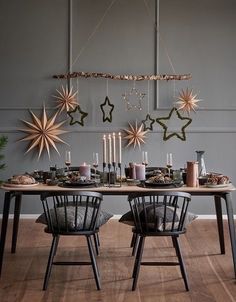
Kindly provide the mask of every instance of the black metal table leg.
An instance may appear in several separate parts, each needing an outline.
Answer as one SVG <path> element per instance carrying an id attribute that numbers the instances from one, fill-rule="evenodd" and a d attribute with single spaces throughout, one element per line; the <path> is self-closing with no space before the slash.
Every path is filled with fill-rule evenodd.
<path id="1" fill-rule="evenodd" d="M 1 274 L 3 262 L 4 251 L 6 238 L 7 229 L 9 214 L 10 205 L 11 199 L 11 195 L 13 195 L 9 192 L 5 192 L 4 204 L 3 211 L 2 226 L 1 230 L 0 247 L 0 277 L 1 275 Z"/>
<path id="2" fill-rule="evenodd" d="M 13 227 L 12 240 L 11 253 L 15 253 L 16 252 L 16 248 L 18 232 L 19 222 L 21 206 L 22 195 L 21 194 L 17 194 L 19 195 L 16 195 L 15 200 L 14 216 Z"/>
<path id="3" fill-rule="evenodd" d="M 232 256 L 233 260 L 235 277 L 236 277 L 236 237 L 234 221 L 233 211 L 231 195 L 230 193 L 225 193 L 224 196 L 225 201 L 226 205 L 227 214 L 228 218 L 228 222 L 230 238 L 231 242 Z"/>
<path id="4" fill-rule="evenodd" d="M 220 246 L 221 254 L 225 254 L 225 247 L 224 236 L 223 221 L 222 212 L 221 197 L 215 195 L 214 197 L 215 203 L 215 207 L 217 220 L 217 224 L 219 237 Z"/>

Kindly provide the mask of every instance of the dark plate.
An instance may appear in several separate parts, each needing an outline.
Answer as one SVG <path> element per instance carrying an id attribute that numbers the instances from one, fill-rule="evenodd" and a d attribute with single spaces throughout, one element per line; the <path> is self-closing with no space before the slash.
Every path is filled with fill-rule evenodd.
<path id="1" fill-rule="evenodd" d="M 93 180 L 89 181 L 78 181 L 76 182 L 66 181 L 61 185 L 64 187 L 80 187 L 95 186 L 96 182 L 95 184 L 95 181 L 91 181 Z"/>
<path id="2" fill-rule="evenodd" d="M 181 183 L 172 182 L 168 183 L 155 183 L 147 180 L 147 181 L 144 182 L 145 186 L 148 187 L 177 187 L 181 186 Z"/>

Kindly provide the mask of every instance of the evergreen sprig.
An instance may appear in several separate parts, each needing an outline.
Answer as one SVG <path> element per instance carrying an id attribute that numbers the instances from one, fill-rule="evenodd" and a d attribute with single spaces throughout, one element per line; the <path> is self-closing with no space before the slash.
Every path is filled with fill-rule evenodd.
<path id="1" fill-rule="evenodd" d="M 6 136 L 2 135 L 1 137 L 0 135 L 0 151 L 6 146 L 8 139 Z M 6 167 L 5 164 L 6 163 L 2 163 L 1 165 L 0 163 L 0 170 L 4 169 Z M 1 162 L 4 158 L 4 155 L 2 154 L 0 154 L 0 160 Z"/>

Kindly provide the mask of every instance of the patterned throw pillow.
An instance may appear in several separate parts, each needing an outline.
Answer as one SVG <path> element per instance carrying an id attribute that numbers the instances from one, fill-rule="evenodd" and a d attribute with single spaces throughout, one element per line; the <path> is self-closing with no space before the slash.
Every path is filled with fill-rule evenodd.
<path id="1" fill-rule="evenodd" d="M 165 208 L 163 205 L 156 206 L 155 211 L 153 207 L 153 206 L 148 205 L 145 210 L 146 214 L 144 214 L 144 210 L 140 210 L 140 216 L 141 222 L 145 220 L 144 215 L 146 215 L 146 220 L 148 223 L 148 227 L 152 228 L 156 225 L 159 231 L 163 231 L 164 207 Z M 174 218 L 174 228 L 178 228 L 179 219 L 181 214 L 181 210 L 177 208 L 175 218 L 174 215 L 174 207 L 168 206 L 166 208 L 166 221 L 165 230 L 171 230 L 172 226 L 172 222 Z M 126 213 L 119 219 L 119 222 L 132 226 L 135 226 L 132 212 L 130 211 Z M 184 226 L 185 227 L 198 217 L 198 216 L 190 212 L 187 212 L 186 215 L 185 219 Z"/>
<path id="2" fill-rule="evenodd" d="M 86 212 L 86 207 L 82 206 L 80 206 L 79 208 L 78 206 L 77 217 L 77 226 L 76 230 L 87 229 L 89 229 L 92 217 L 93 212 L 93 208 L 89 206 Z M 52 220 L 53 226 L 55 227 L 59 226 L 61 230 L 66 229 L 65 220 L 65 211 L 64 207 L 58 207 L 57 210 L 57 220 L 56 217 L 55 210 L 53 209 L 49 209 Z M 68 206 L 67 209 L 67 222 L 68 230 L 71 231 L 75 230 L 75 225 L 76 211 L 74 206 Z M 98 228 L 107 222 L 113 215 L 109 213 L 102 210 L 101 209 L 100 214 L 97 223 L 97 228 Z M 43 213 L 37 218 L 36 223 L 41 223 L 47 225 L 45 214 Z M 86 214 L 87 216 L 86 222 L 84 228 L 84 218 Z"/>

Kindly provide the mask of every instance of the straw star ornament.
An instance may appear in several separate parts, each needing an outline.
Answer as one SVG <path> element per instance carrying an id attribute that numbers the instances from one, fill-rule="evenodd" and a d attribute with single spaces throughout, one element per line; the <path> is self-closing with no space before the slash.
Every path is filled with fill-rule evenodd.
<path id="1" fill-rule="evenodd" d="M 194 96 L 192 88 L 191 90 L 187 88 L 186 90 L 182 90 L 177 98 L 178 101 L 176 103 L 178 106 L 178 110 L 182 110 L 184 112 L 188 113 L 188 115 L 189 115 L 191 111 L 197 112 L 196 111 L 196 109 L 199 107 L 197 103 L 201 101 L 202 100 L 197 99 L 197 94 L 195 94 Z"/>
<path id="2" fill-rule="evenodd" d="M 128 147 L 132 144 L 134 149 L 137 145 L 140 149 L 141 144 L 145 143 L 145 141 L 146 135 L 148 131 L 144 131 L 143 129 L 143 125 L 142 123 L 139 127 L 136 120 L 135 126 L 129 123 L 129 129 L 124 129 L 124 130 L 127 134 L 124 138 L 128 140 L 128 144 L 125 146 Z"/>
<path id="3" fill-rule="evenodd" d="M 54 101 L 58 103 L 57 104 L 56 108 L 58 109 L 59 113 L 59 114 L 63 111 L 67 112 L 73 110 L 78 104 L 78 102 L 76 98 L 78 91 L 77 91 L 73 93 L 73 87 L 72 87 L 69 89 L 66 85 L 65 89 L 62 85 L 61 87 L 61 92 L 60 90 L 56 90 L 58 94 L 56 97 L 54 94 L 53 98 L 54 97 L 58 100 Z"/>
<path id="4" fill-rule="evenodd" d="M 67 121 L 65 120 L 56 124 L 55 122 L 58 112 L 57 112 L 50 118 L 48 118 L 46 112 L 45 107 L 43 107 L 43 111 L 41 121 L 31 110 L 29 111 L 32 117 L 32 122 L 27 122 L 29 121 L 22 120 L 28 128 L 24 129 L 19 129 L 28 135 L 23 138 L 19 141 L 31 141 L 31 142 L 26 152 L 26 154 L 33 149 L 37 147 L 38 149 L 38 160 L 41 155 L 43 150 L 46 150 L 50 160 L 50 149 L 51 147 L 60 155 L 55 143 L 63 143 L 68 144 L 58 137 L 59 135 L 68 132 L 60 129 L 60 127 Z"/>

